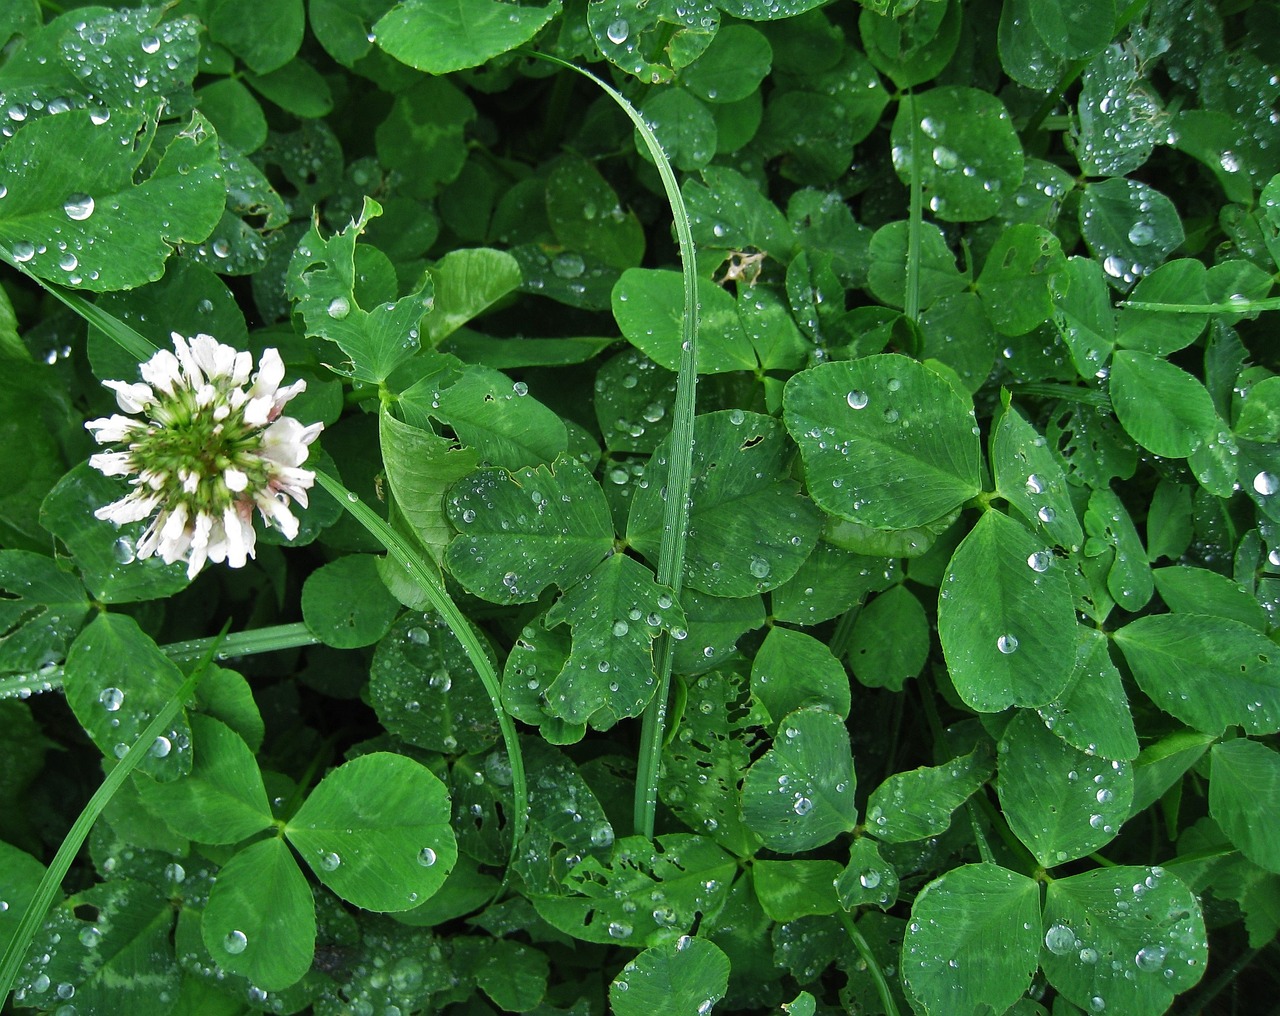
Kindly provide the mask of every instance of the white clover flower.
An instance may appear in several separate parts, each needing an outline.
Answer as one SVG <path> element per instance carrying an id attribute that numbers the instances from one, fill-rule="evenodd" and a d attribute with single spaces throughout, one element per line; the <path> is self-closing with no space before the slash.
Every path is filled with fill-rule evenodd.
<path id="1" fill-rule="evenodd" d="M 193 578 L 208 560 L 241 568 L 255 553 L 254 509 L 289 538 L 296 537 L 300 524 L 290 510 L 291 498 L 305 506 L 315 473 L 301 468 L 323 424 L 304 425 L 281 412 L 288 401 L 307 387 L 302 380 L 281 388 L 285 367 L 276 349 L 265 350 L 251 379 L 252 357 L 204 334 L 188 338 L 172 333 L 174 353 L 162 349 L 139 368 L 143 382 L 107 381 L 125 415 L 116 414 L 84 424 L 100 444 L 123 443 L 126 448 L 92 455 L 89 463 L 106 476 L 130 476 L 131 493 L 95 511 L 96 518 L 120 524 L 152 519 L 135 549 L 138 559 L 158 555 L 168 564 L 184 559 Z"/>

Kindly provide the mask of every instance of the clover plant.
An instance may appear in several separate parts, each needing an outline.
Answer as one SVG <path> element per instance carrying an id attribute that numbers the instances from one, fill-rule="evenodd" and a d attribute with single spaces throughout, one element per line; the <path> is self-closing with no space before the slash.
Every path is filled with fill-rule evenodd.
<path id="1" fill-rule="evenodd" d="M 0 3 L 0 527 L 0 990 L 14 1010 L 74 1016 L 720 1013 L 1121 1016 L 1244 1011 L 1275 991 L 1280 899 L 1280 348 L 1269 312 L 1280 308 L 1280 7 L 1272 0 L 530 0 L 185 0 L 148 4 Z"/>

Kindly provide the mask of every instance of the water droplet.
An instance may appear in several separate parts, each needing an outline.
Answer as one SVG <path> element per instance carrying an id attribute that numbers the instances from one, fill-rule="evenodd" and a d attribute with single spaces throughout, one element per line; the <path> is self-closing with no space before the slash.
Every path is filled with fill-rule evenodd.
<path id="1" fill-rule="evenodd" d="M 633 929 L 631 925 L 621 922 L 610 922 L 607 927 L 607 931 L 610 937 L 616 939 L 625 939 L 631 936 Z"/>
<path id="2" fill-rule="evenodd" d="M 183 866 L 175 861 L 165 866 L 164 875 L 167 880 L 176 884 L 184 881 L 186 876 L 185 870 Z"/>
<path id="3" fill-rule="evenodd" d="M 606 36 L 609 41 L 616 45 L 621 45 L 626 42 L 629 35 L 629 24 L 625 19 L 619 18 L 610 23 L 606 30 Z"/>
<path id="4" fill-rule="evenodd" d="M 881 881 L 881 876 L 879 872 L 873 869 L 867 869 L 860 874 L 859 878 L 859 882 L 862 887 L 869 890 L 878 887 Z"/>
<path id="5" fill-rule="evenodd" d="M 1140 949 L 1135 956 L 1135 963 L 1139 969 L 1148 972 L 1159 970 L 1163 964 L 1168 952 L 1167 947 L 1160 945 L 1149 945 Z"/>
<path id="6" fill-rule="evenodd" d="M 620 637 L 626 635 L 629 630 L 629 626 L 626 621 L 618 620 L 612 625 L 612 631 L 614 635 Z"/>
<path id="7" fill-rule="evenodd" d="M 60 255 L 58 262 L 60 268 L 65 271 L 69 272 L 74 270 L 78 265 L 78 259 L 74 253 L 67 251 Z"/>
<path id="8" fill-rule="evenodd" d="M 552 262 L 552 269 L 555 275 L 563 279 L 572 279 L 581 276 L 585 269 L 585 263 L 580 255 L 569 252 L 565 252 L 556 256 Z"/>
<path id="9" fill-rule="evenodd" d="M 13 244 L 12 253 L 15 261 L 22 263 L 29 261 L 35 254 L 35 248 L 34 244 L 28 241 L 18 241 Z"/>
<path id="10" fill-rule="evenodd" d="M 351 308 L 349 300 L 344 297 L 340 296 L 330 301 L 326 309 L 327 315 L 334 319 L 340 320 L 346 317 L 349 313 Z"/>
<path id="11" fill-rule="evenodd" d="M 1047 571 L 1051 564 L 1053 559 L 1052 553 L 1047 550 L 1032 553 L 1027 560 L 1028 566 L 1034 571 L 1041 573 Z"/>
<path id="12" fill-rule="evenodd" d="M 147 36 L 142 39 L 140 44 L 142 49 L 145 53 L 152 54 L 156 53 L 160 47 L 160 40 L 154 36 Z"/>
<path id="13" fill-rule="evenodd" d="M 341 864 L 341 857 L 336 853 L 331 851 L 323 853 L 319 861 L 319 865 L 322 870 L 329 872 L 336 870 Z"/>
<path id="14" fill-rule="evenodd" d="M 1099 804 L 1106 804 L 1112 801 L 1114 796 L 1112 791 L 1106 788 L 1102 788 L 1097 791 L 1095 797 Z"/>
<path id="15" fill-rule="evenodd" d="M 121 689 L 113 687 L 108 687 L 103 690 L 99 696 L 99 701 L 107 712 L 112 712 L 118 711 L 121 707 L 125 694 Z"/>
<path id="16" fill-rule="evenodd" d="M 867 393 L 859 390 L 852 390 L 847 393 L 846 400 L 850 408 L 857 410 L 863 409 L 867 406 L 869 399 Z"/>
<path id="17" fill-rule="evenodd" d="M 220 238 L 213 241 L 211 248 L 215 256 L 219 258 L 227 258 L 230 253 L 230 245 L 227 240 Z"/>
<path id="18" fill-rule="evenodd" d="M 1062 924 L 1053 924 L 1046 932 L 1044 941 L 1047 949 L 1055 955 L 1061 956 L 1076 948 L 1077 944 L 1076 936 L 1070 927 Z"/>
<path id="19" fill-rule="evenodd" d="M 1280 479 L 1273 473 L 1266 471 L 1261 471 L 1253 479 L 1253 488 L 1259 495 L 1268 496 L 1275 494 L 1280 488 Z"/>
<path id="20" fill-rule="evenodd" d="M 157 737 L 150 747 L 148 752 L 152 757 L 161 758 L 167 757 L 170 753 L 172 749 L 172 741 L 167 737 L 162 735 Z"/>
<path id="21" fill-rule="evenodd" d="M 424 867 L 431 867 L 436 863 L 437 855 L 435 851 L 429 847 L 423 847 L 418 854 L 418 863 Z"/>
<path id="22" fill-rule="evenodd" d="M 223 947 L 226 952 L 233 955 L 237 955 L 243 953 L 247 946 L 248 942 L 247 937 L 242 931 L 237 930 L 233 930 L 225 936 L 223 943 Z"/>
<path id="23" fill-rule="evenodd" d="M 1131 243 L 1138 246 L 1144 246 L 1153 242 L 1155 234 L 1153 229 L 1149 224 L 1142 222 L 1138 222 L 1131 227 L 1128 233 L 1128 237 Z"/>
<path id="24" fill-rule="evenodd" d="M 793 806 L 793 811 L 799 816 L 804 816 L 811 812 L 813 807 L 813 802 L 808 797 L 800 796 L 795 799 Z"/>
<path id="25" fill-rule="evenodd" d="M 757 579 L 764 579 L 771 573 L 771 567 L 768 561 L 758 556 L 752 556 L 749 565 L 749 569 L 752 576 Z"/>
<path id="26" fill-rule="evenodd" d="M 1055 520 L 1056 516 L 1055 510 L 1049 506 L 1043 506 L 1037 511 L 1037 516 L 1042 523 L 1049 524 Z"/>
<path id="27" fill-rule="evenodd" d="M 1013 634 L 1003 634 L 997 640 L 997 648 L 1001 653 L 1006 655 L 1014 653 L 1018 649 L 1019 641 Z"/>
<path id="28" fill-rule="evenodd" d="M 519 397 L 527 396 L 529 390 L 527 384 L 521 381 L 518 381 L 513 384 L 513 394 Z"/>
<path id="29" fill-rule="evenodd" d="M 418 645 L 427 645 L 431 639 L 429 633 L 425 628 L 419 627 L 412 627 L 406 633 L 406 638 L 411 642 Z"/>
<path id="30" fill-rule="evenodd" d="M 87 220 L 93 214 L 95 207 L 94 199 L 90 195 L 82 193 L 75 193 L 68 196 L 64 202 L 63 209 L 68 218 L 77 221 Z"/>

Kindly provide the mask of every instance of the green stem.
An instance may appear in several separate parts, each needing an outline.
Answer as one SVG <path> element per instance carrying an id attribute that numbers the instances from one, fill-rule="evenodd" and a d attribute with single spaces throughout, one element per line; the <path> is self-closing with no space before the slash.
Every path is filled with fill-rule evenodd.
<path id="1" fill-rule="evenodd" d="M 687 211 L 670 162 L 647 122 L 623 95 L 589 71 L 549 55 L 526 51 L 587 77 L 608 94 L 631 120 L 653 159 L 673 213 L 683 272 L 682 349 L 669 447 L 667 489 L 656 579 L 679 596 L 682 586 L 690 505 L 698 323 L 697 281 L 692 234 Z M 669 633 L 664 631 L 657 639 L 654 656 L 658 681 L 655 693 L 643 715 L 634 807 L 635 832 L 652 840 L 654 834 L 661 750 L 664 739 L 674 651 Z"/>
<path id="2" fill-rule="evenodd" d="M 417 585 L 454 634 L 481 680 L 491 700 L 511 765 L 513 794 L 516 810 L 510 857 L 514 861 L 522 841 L 529 810 L 525 768 L 515 726 L 502 704 L 500 683 L 486 648 L 476 630 L 445 590 L 439 577 L 430 570 L 410 542 L 339 482 L 321 470 L 316 470 L 316 481 L 385 547 L 390 557 L 394 559 Z"/>
<path id="3" fill-rule="evenodd" d="M 908 229 L 908 242 L 904 304 L 904 315 L 913 322 L 918 320 L 920 309 L 920 253 L 922 226 L 922 180 L 918 162 L 918 135 L 920 127 L 913 95 L 909 90 L 905 97 L 910 125 L 910 162 L 911 170 Z"/>
<path id="4" fill-rule="evenodd" d="M 1121 307 L 1136 310 L 1162 313 L 1193 314 L 1225 313 L 1244 314 L 1260 311 L 1280 310 L 1280 297 L 1263 298 L 1265 299 L 1230 301 L 1208 304 L 1192 304 L 1127 301 L 1120 303 Z"/>
<path id="5" fill-rule="evenodd" d="M 187 660 L 201 657 L 211 646 L 218 645 L 216 659 L 220 660 L 316 644 L 319 640 L 303 623 L 298 622 L 234 633 L 226 636 L 196 639 L 160 646 L 161 650 L 175 660 Z M 28 698 L 31 694 L 57 690 L 63 688 L 63 666 L 54 666 L 35 672 L 0 676 L 0 700 L 12 698 Z"/>
<path id="6" fill-rule="evenodd" d="M 866 964 L 869 973 L 875 985 L 885 1016 L 901 1016 L 886 977 L 869 944 L 858 928 L 850 915 L 842 911 L 838 915 L 860 956 Z"/>
<path id="7" fill-rule="evenodd" d="M 145 756 L 157 737 L 170 725 L 184 703 L 190 699 L 214 655 L 217 639 L 212 639 L 202 660 L 109 773 L 79 815 L 63 840 L 40 882 L 12 937 L 0 963 L 0 1004 L 7 997 L 15 982 L 25 954 L 60 890 L 62 881 L 97 819 L 120 787 Z"/>

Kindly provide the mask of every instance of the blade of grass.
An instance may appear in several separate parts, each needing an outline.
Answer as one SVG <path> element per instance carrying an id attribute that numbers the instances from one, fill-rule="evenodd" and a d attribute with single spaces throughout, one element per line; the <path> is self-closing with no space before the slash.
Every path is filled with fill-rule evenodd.
<path id="1" fill-rule="evenodd" d="M 487 652 L 477 632 L 411 543 L 338 481 L 322 471 L 316 470 L 317 482 L 385 547 L 388 553 L 418 586 L 457 638 L 484 685 L 496 715 L 511 766 L 513 798 L 518 812 L 513 832 L 510 857 L 514 860 L 520 847 L 528 815 L 528 795 L 524 763 L 514 723 L 502 705 L 500 682 Z"/>
<path id="2" fill-rule="evenodd" d="M 147 360 L 157 351 L 157 347 L 148 339 L 130 326 L 111 315 L 75 292 L 47 282 L 32 273 L 21 263 L 16 261 L 8 249 L 0 247 L 0 259 L 39 285 L 91 325 L 98 328 L 140 362 Z"/>
<path id="3" fill-rule="evenodd" d="M 211 640 L 204 655 L 181 686 L 145 729 L 107 776 L 81 812 L 64 838 L 21 919 L 0 963 L 0 1004 L 12 989 L 25 954 L 60 889 L 63 879 L 97 819 L 116 792 L 144 757 L 157 737 L 170 725 L 184 703 L 190 699 L 216 653 L 220 636 Z"/>
<path id="4" fill-rule="evenodd" d="M 670 443 L 667 490 L 656 579 L 679 595 L 682 587 L 689 516 L 697 358 L 698 309 L 696 297 L 697 281 L 692 234 L 688 215 L 673 169 L 651 127 L 628 100 L 600 78 L 585 69 L 546 54 L 523 51 L 580 74 L 594 82 L 624 111 L 639 133 L 655 163 L 671 208 L 682 262 L 684 307 L 682 321 L 682 348 Z M 658 792 L 657 783 L 666 725 L 674 645 L 670 634 L 664 631 L 657 640 L 654 656 L 658 682 L 656 693 L 643 714 L 634 807 L 635 833 L 653 839 Z"/>
<path id="5" fill-rule="evenodd" d="M 920 127 L 913 95 L 909 90 L 905 97 L 911 126 L 910 135 L 910 156 L 911 176 L 909 194 L 908 243 L 906 272 L 906 287 L 904 297 L 904 315 L 913 322 L 918 321 L 920 310 L 920 251 L 922 227 L 922 181 L 918 163 L 918 135 Z"/>
<path id="6" fill-rule="evenodd" d="M 876 988 L 885 1016 L 901 1016 L 891 991 L 884 971 L 880 966 L 869 944 L 848 913 L 841 910 L 838 916 L 861 958 L 864 962 Z"/>
<path id="7" fill-rule="evenodd" d="M 220 660 L 316 644 L 319 640 L 302 621 L 229 634 L 225 638 L 217 637 L 188 640 L 161 646 L 161 650 L 175 660 L 187 660 L 201 657 L 211 645 L 220 643 L 216 658 Z M 31 694 L 57 690 L 63 686 L 63 666 L 52 666 L 39 671 L 0 676 L 0 700 L 15 698 L 28 698 Z"/>

